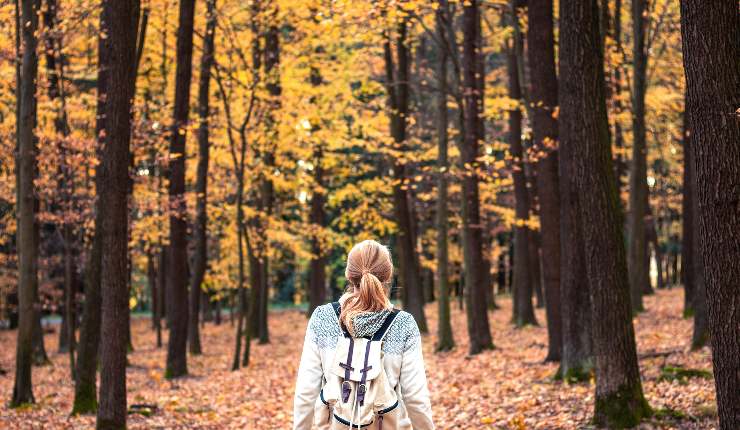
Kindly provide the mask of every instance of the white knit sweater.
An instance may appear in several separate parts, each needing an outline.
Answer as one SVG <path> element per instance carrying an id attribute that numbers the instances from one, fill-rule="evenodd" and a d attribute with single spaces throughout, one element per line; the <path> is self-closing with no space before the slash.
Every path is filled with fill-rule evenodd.
<path id="1" fill-rule="evenodd" d="M 409 313 L 401 311 L 389 327 L 383 342 L 382 349 L 384 354 L 383 363 L 390 385 L 395 387 L 400 399 L 401 413 L 400 429 L 432 430 L 434 427 L 422 353 L 420 333 L 414 318 Z M 339 338 L 342 334 L 338 319 L 331 304 L 326 304 L 315 309 L 308 324 L 297 379 L 294 401 L 293 428 L 297 430 L 310 430 L 319 393 L 325 380 L 325 373 L 329 367 Z M 352 320 L 356 331 L 373 331 L 382 321 L 382 314 L 376 313 Z"/>

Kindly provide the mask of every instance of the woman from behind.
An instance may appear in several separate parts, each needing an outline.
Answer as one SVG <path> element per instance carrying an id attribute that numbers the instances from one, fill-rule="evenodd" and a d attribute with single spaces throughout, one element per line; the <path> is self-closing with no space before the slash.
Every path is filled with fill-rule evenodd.
<path id="1" fill-rule="evenodd" d="M 378 242 L 367 240 L 355 245 L 348 254 L 345 275 L 348 282 L 347 292 L 336 302 L 317 307 L 309 321 L 298 372 L 294 402 L 293 426 L 294 430 L 357 428 L 355 427 L 389 430 L 430 430 L 434 427 L 422 353 L 420 333 L 414 318 L 407 312 L 395 310 L 389 299 L 389 288 L 393 273 L 393 266 L 389 250 Z"/>

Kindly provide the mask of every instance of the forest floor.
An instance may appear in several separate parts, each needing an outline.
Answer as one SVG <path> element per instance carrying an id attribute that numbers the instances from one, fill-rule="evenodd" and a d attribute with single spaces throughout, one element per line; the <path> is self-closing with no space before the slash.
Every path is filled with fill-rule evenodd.
<path id="1" fill-rule="evenodd" d="M 188 358 L 190 376 L 172 382 L 163 378 L 166 348 L 156 348 L 154 333 L 148 320 L 136 319 L 133 325 L 134 352 L 129 355 L 128 382 L 128 403 L 153 405 L 152 410 L 129 414 L 129 428 L 287 429 L 291 427 L 293 387 L 307 319 L 299 310 L 270 313 L 271 344 L 253 346 L 251 367 L 234 372 L 230 371 L 235 331 L 228 321 L 219 326 L 207 324 L 202 333 L 204 355 Z M 502 296 L 498 301 L 501 309 L 492 313 L 492 331 L 496 350 L 468 358 L 465 316 L 453 301 L 453 327 L 458 347 L 450 353 L 433 354 L 435 334 L 424 336 L 424 352 L 436 424 L 438 429 L 588 429 L 593 406 L 593 383 L 569 384 L 552 380 L 558 364 L 543 363 L 547 348 L 544 310 L 537 309 L 537 317 L 542 326 L 517 329 L 510 324 L 511 300 Z M 646 311 L 634 319 L 645 396 L 657 415 L 640 428 L 712 429 L 717 427 L 714 387 L 711 372 L 710 350 L 688 352 L 693 322 L 681 317 L 683 296 L 680 288 L 645 297 Z M 56 354 L 58 334 L 46 334 L 46 346 L 53 364 L 33 369 L 36 405 L 13 411 L 6 406 L 12 392 L 16 331 L 1 331 L 0 339 L 0 396 L 0 428 L 94 428 L 93 416 L 70 417 L 74 386 L 70 378 L 67 354 Z M 436 304 L 426 308 L 432 334 L 436 329 Z"/>

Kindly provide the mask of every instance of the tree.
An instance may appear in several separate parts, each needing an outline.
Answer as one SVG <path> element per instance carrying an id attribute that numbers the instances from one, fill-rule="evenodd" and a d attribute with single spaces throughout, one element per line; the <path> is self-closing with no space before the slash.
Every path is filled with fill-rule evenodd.
<path id="1" fill-rule="evenodd" d="M 168 269 L 170 274 L 167 285 L 168 321 L 170 333 L 168 343 L 166 378 L 175 378 L 187 374 L 187 337 L 188 333 L 187 244 L 187 230 L 185 192 L 185 142 L 188 123 L 192 62 L 194 15 L 195 0 L 180 0 L 177 41 L 175 95 L 173 125 L 170 147 L 170 182 L 169 186 L 170 240 Z"/>
<path id="2" fill-rule="evenodd" d="M 463 56 L 462 65 L 463 85 L 464 137 L 460 149 L 461 163 L 465 168 L 462 184 L 462 236 L 463 246 L 465 297 L 468 331 L 470 339 L 470 354 L 476 354 L 493 347 L 488 319 L 485 286 L 483 285 L 482 238 L 477 166 L 481 126 L 481 117 L 482 95 L 479 90 L 479 67 L 478 58 L 481 54 L 478 34 L 481 17 L 477 0 L 473 0 L 463 6 Z"/>
<path id="3" fill-rule="evenodd" d="M 18 220 L 17 234 L 19 270 L 19 324 L 16 351 L 16 361 L 15 380 L 11 402 L 12 407 L 34 402 L 32 387 L 32 350 L 34 326 L 37 315 L 36 305 L 37 301 L 38 241 L 35 224 L 35 200 L 34 180 L 37 164 L 36 156 L 37 152 L 35 132 L 37 103 L 35 95 L 38 70 L 38 60 L 36 52 L 39 4 L 37 0 L 22 0 L 21 27 L 23 55 L 21 68 L 20 93 L 20 111 L 18 117 L 18 154 L 16 159 L 18 196 L 17 204 Z"/>
<path id="4" fill-rule="evenodd" d="M 536 165 L 542 248 L 542 263 L 548 335 L 548 353 L 545 361 L 560 361 L 562 346 L 561 305 L 561 279 L 560 196 L 558 174 L 558 124 L 555 116 L 558 100 L 558 92 L 554 53 L 553 16 L 553 0 L 530 0 L 528 10 L 528 47 L 529 63 L 538 65 L 530 69 L 530 103 L 534 114 L 532 120 L 534 148 L 539 157 Z"/>
<path id="5" fill-rule="evenodd" d="M 562 0 L 560 4 L 561 29 L 559 98 L 560 104 L 560 138 L 563 146 L 577 154 L 571 175 L 577 191 L 577 202 L 582 225 L 586 273 L 591 284 L 590 292 L 592 319 L 593 352 L 595 357 L 596 383 L 594 424 L 611 427 L 632 427 L 651 412 L 642 392 L 630 306 L 629 286 L 622 230 L 622 220 L 613 169 L 606 110 L 603 56 L 599 32 L 599 11 L 597 1 Z"/>
<path id="6" fill-rule="evenodd" d="M 512 174 L 514 185 L 515 204 L 514 247 L 514 283 L 513 287 L 514 303 L 513 322 L 519 327 L 531 324 L 537 325 L 532 299 L 533 291 L 533 270 L 531 265 L 536 262 L 531 257 L 530 247 L 531 233 L 527 223 L 529 219 L 530 207 L 525 170 L 525 164 L 521 134 L 522 111 L 518 104 L 508 112 L 508 138 L 512 160 Z M 516 30 L 511 39 L 511 43 L 507 53 L 508 91 L 510 99 L 520 102 L 522 98 L 522 93 L 519 78 L 519 63 L 517 57 L 517 45 L 523 42 Z M 512 12 L 509 17 L 511 23 L 518 19 L 516 14 L 520 1 L 512 0 L 510 4 Z"/>
<path id="7" fill-rule="evenodd" d="M 736 311 L 740 305 L 740 267 L 736 264 L 740 257 L 740 216 L 737 209 L 738 198 L 737 191 L 740 187 L 740 123 L 737 116 L 740 97 L 740 47 L 740 17 L 736 1 L 728 0 L 713 2 L 710 8 L 702 1 L 682 0 L 681 5 L 681 28 L 684 65 L 687 84 L 687 108 L 692 139 L 691 149 L 696 176 L 698 215 L 700 253 L 703 262 L 712 351 L 720 430 L 740 429 L 740 352 L 737 347 L 740 342 L 740 314 Z"/>
<path id="8" fill-rule="evenodd" d="M 106 217 L 103 222 L 102 246 L 105 251 L 102 256 L 101 273 L 102 307 L 100 358 L 101 365 L 100 404 L 97 417 L 97 429 L 123 429 L 126 425 L 127 404 L 126 397 L 126 362 L 127 342 L 122 341 L 127 337 L 129 318 L 129 292 L 127 283 L 128 263 L 128 208 L 131 124 L 131 109 L 135 86 L 134 75 L 139 6 L 138 0 L 104 1 L 105 13 L 108 19 L 107 34 L 109 53 L 108 63 L 102 66 L 108 67 L 109 78 L 106 95 L 106 143 L 102 150 L 103 175 L 100 181 L 101 187 L 106 192 L 101 195 L 100 204 L 106 206 Z"/>
<path id="9" fill-rule="evenodd" d="M 104 166 L 101 157 L 106 137 L 106 106 L 109 74 L 108 65 L 110 61 L 109 16 L 110 9 L 106 0 L 102 0 L 99 26 L 97 91 L 96 120 L 97 155 L 101 162 L 96 166 L 95 183 L 97 199 L 95 206 L 95 224 L 91 249 L 86 267 L 85 298 L 80 333 L 80 339 L 75 382 L 75 396 L 72 413 L 77 414 L 93 413 L 97 410 L 96 375 L 98 363 L 101 323 L 101 278 L 103 223 L 106 218 L 107 205 L 103 204 L 103 186 L 102 182 Z"/>
<path id="10" fill-rule="evenodd" d="M 447 177 L 449 168 L 448 153 L 448 109 L 447 105 L 448 89 L 447 75 L 449 42 L 447 37 L 455 37 L 446 33 L 447 21 L 451 19 L 449 5 L 446 0 L 441 0 L 435 14 L 436 31 L 438 39 L 438 61 L 437 78 L 438 82 L 437 105 L 437 129 L 438 151 L 437 166 L 438 170 L 437 189 L 437 257 L 436 282 L 438 290 L 437 296 L 439 317 L 438 328 L 438 340 L 435 347 L 437 351 L 444 351 L 454 349 L 454 340 L 450 320 L 449 276 L 448 271 L 449 267 L 448 246 L 447 238 L 448 234 L 448 182 Z"/>
<path id="11" fill-rule="evenodd" d="M 421 332 L 427 332 L 427 326 L 423 308 L 423 293 L 414 238 L 412 215 L 408 190 L 406 162 L 393 156 L 393 173 L 394 179 L 393 192 L 394 213 L 398 229 L 396 238 L 398 246 L 399 276 L 405 296 L 404 308 L 414 316 Z M 401 17 L 397 27 L 396 49 L 397 65 L 394 64 L 391 37 L 386 30 L 384 37 L 385 82 L 387 94 L 392 137 L 397 151 L 402 153 L 408 151 L 406 142 L 409 111 L 409 50 L 407 36 L 408 17 Z"/>
<path id="12" fill-rule="evenodd" d="M 647 53 L 645 47 L 647 2 L 643 0 L 632 0 L 633 33 L 633 101 L 632 105 L 633 133 L 632 163 L 630 171 L 629 241 L 628 265 L 629 269 L 632 309 L 636 312 L 644 310 L 642 302 L 642 295 L 644 290 L 649 284 L 648 267 L 646 221 L 648 196 L 647 181 L 647 154 L 645 120 L 645 97 L 646 89 Z"/>
<path id="13" fill-rule="evenodd" d="M 207 21 L 204 38 L 200 69 L 198 100 L 198 113 L 200 124 L 198 130 L 198 141 L 199 151 L 196 186 L 197 200 L 196 219 L 194 231 L 195 241 L 195 254 L 193 260 L 193 274 L 190 287 L 190 315 L 188 333 L 190 350 L 191 354 L 201 354 L 201 349 L 199 329 L 200 299 L 202 290 L 201 286 L 206 270 L 208 257 L 207 250 L 207 193 L 209 154 L 209 107 L 211 68 L 214 60 L 214 40 L 216 27 L 215 0 L 207 0 Z"/>
<path id="14" fill-rule="evenodd" d="M 266 230 L 268 228 L 273 209 L 275 197 L 274 184 L 272 178 L 275 165 L 275 152 L 277 151 L 279 136 L 277 121 L 274 114 L 278 111 L 281 105 L 280 99 L 282 91 L 280 76 L 280 32 L 277 21 L 278 17 L 278 6 L 275 4 L 270 7 L 269 17 L 271 21 L 267 27 L 263 55 L 264 75 L 268 97 L 268 113 L 265 123 L 268 145 L 261 151 L 264 168 L 260 184 L 260 201 L 259 205 L 262 220 L 259 231 L 261 236 L 259 259 L 261 272 L 259 278 L 259 300 L 258 307 L 256 325 L 260 343 L 265 344 L 269 342 L 268 310 L 269 284 L 269 241 Z M 249 361 L 245 357 L 245 364 Z"/>
<path id="15" fill-rule="evenodd" d="M 684 156 L 683 169 L 682 206 L 681 271 L 681 278 L 684 289 L 684 309 L 683 314 L 685 318 L 693 315 L 694 285 L 694 260 L 698 259 L 694 247 L 694 236 L 696 232 L 696 222 L 693 217 L 694 210 L 695 190 L 695 181 L 693 174 L 691 152 L 691 128 L 689 122 L 689 116 L 684 108 L 683 121 L 682 146 Z"/>
<path id="16" fill-rule="evenodd" d="M 692 302 L 692 309 L 694 314 L 693 323 L 693 329 L 691 341 L 691 349 L 696 350 L 700 349 L 706 345 L 709 340 L 707 298 L 707 294 L 704 269 L 701 259 L 701 255 L 695 255 L 692 259 L 686 262 L 690 265 L 690 271 L 693 295 Z M 690 156 L 689 177 L 690 183 L 690 189 L 694 194 L 690 200 L 689 215 L 692 220 L 700 220 L 699 203 L 696 197 L 697 188 L 696 177 L 696 168 Z M 692 241 L 691 246 L 692 251 L 700 249 L 700 235 L 695 231 L 691 236 Z"/>

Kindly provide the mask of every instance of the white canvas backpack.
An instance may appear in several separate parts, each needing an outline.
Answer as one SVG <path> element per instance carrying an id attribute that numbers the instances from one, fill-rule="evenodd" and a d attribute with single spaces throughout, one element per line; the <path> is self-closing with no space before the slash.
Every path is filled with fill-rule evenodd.
<path id="1" fill-rule="evenodd" d="M 372 337 L 353 338 L 340 322 L 342 335 L 338 340 L 335 354 L 329 369 L 325 374 L 326 379 L 318 400 L 314 423 L 320 430 L 340 430 L 351 429 L 394 430 L 398 428 L 399 403 L 396 391 L 389 384 L 383 364 L 382 342 L 386 333 L 399 311 L 395 309 L 389 313 L 381 326 Z M 340 307 L 338 302 L 331 303 L 339 321 Z"/>

